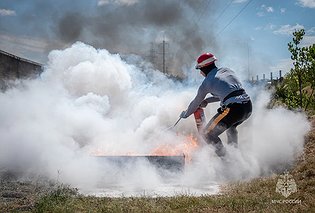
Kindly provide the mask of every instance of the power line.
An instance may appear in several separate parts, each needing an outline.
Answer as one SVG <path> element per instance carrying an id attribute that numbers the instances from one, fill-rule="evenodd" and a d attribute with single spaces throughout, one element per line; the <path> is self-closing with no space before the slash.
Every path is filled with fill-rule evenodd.
<path id="1" fill-rule="evenodd" d="M 226 25 L 225 26 L 217 35 L 221 34 L 236 18 L 246 9 L 246 7 L 254 0 L 250 0 L 236 15 L 232 18 L 230 22 Z"/>
<path id="2" fill-rule="evenodd" d="M 221 17 L 231 4 L 232 4 L 233 0 L 230 0 L 230 1 L 226 6 L 217 17 L 214 22 L 215 22 Z"/>
<path id="3" fill-rule="evenodd" d="M 200 12 L 199 16 L 196 16 L 198 17 L 194 16 L 192 20 L 192 21 L 197 27 L 198 25 L 198 23 L 202 17 L 203 16 L 204 16 L 208 8 L 212 2 L 214 0 L 207 0 L 207 2 L 205 6 L 204 7 L 201 5 L 198 10 L 199 10 L 199 14 Z M 189 52 L 185 50 L 184 52 L 190 57 L 192 58 L 195 56 L 192 56 Z M 193 19 L 196 17 L 196 19 L 196 20 Z"/>
<path id="4" fill-rule="evenodd" d="M 199 19 L 198 16 L 201 16 L 196 14 L 201 14 L 201 13 L 204 8 L 202 4 L 200 4 L 200 7 L 196 8 L 196 12 L 193 14 L 192 21 L 196 24 L 195 18 L 197 21 Z M 182 2 L 181 0 L 180 3 Z"/>
<path id="5" fill-rule="evenodd" d="M 204 10 L 200 11 L 200 14 L 197 20 L 197 23 L 205 13 L 207 10 L 212 0 L 208 0 L 206 5 L 207 6 L 200 8 Z"/>

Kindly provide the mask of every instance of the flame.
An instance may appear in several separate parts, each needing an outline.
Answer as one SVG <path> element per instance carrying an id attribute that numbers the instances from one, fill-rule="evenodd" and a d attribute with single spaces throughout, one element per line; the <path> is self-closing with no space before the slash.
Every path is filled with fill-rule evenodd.
<path id="1" fill-rule="evenodd" d="M 174 146 L 175 145 L 165 144 L 161 145 L 152 151 L 151 155 L 164 156 L 173 156 L 184 155 L 188 163 L 189 161 L 190 163 L 193 152 L 198 148 L 198 141 L 192 134 L 188 136 L 187 135 L 183 143 L 177 144 Z"/>
<path id="2" fill-rule="evenodd" d="M 196 137 L 195 137 L 191 134 L 183 137 L 184 140 L 180 143 L 173 145 L 175 144 L 162 144 L 160 145 L 156 148 L 149 154 L 139 154 L 133 151 L 131 151 L 124 153 L 118 153 L 114 151 L 110 152 L 110 153 L 103 150 L 106 150 L 102 148 L 94 149 L 89 153 L 93 156 L 179 156 L 184 155 L 185 157 L 185 162 L 187 163 L 191 162 L 193 152 L 196 151 L 199 145 Z"/>

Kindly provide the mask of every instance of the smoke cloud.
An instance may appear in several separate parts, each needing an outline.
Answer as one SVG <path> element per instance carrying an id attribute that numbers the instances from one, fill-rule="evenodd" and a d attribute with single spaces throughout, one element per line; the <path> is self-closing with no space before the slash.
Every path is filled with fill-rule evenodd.
<path id="1" fill-rule="evenodd" d="M 66 13 L 57 21 L 59 39 L 65 42 L 73 42 L 78 40 L 85 41 L 93 45 L 107 49 L 112 52 L 116 52 L 128 54 L 132 53 L 153 58 L 156 57 L 160 58 L 158 62 L 153 62 L 161 70 L 163 48 L 161 44 L 163 40 L 167 42 L 165 53 L 168 60 L 166 65 L 169 73 L 176 75 L 180 75 L 181 66 L 190 66 L 191 61 L 201 52 L 206 44 L 213 49 L 216 49 L 214 36 L 208 35 L 206 39 L 202 34 L 202 30 L 192 17 L 199 16 L 200 11 L 195 8 L 198 5 L 205 5 L 206 1 L 200 0 L 195 2 L 189 1 L 164 1 L 138 1 L 131 4 L 124 5 L 112 3 L 102 4 L 96 9 L 95 13 L 82 16 L 78 14 L 75 15 Z M 156 52 L 154 55 L 149 55 L 150 46 Z M 208 11 L 211 15 L 211 6 Z M 150 45 L 154 43 L 154 48 Z"/>
<path id="2" fill-rule="evenodd" d="M 244 180 L 263 175 L 268 175 L 287 168 L 303 150 L 304 136 L 309 129 L 309 124 L 304 114 L 292 112 L 282 108 L 267 109 L 266 105 L 270 99 L 269 94 L 259 89 L 248 88 L 254 103 L 253 116 L 239 128 L 239 150 L 227 145 L 228 153 L 226 161 L 216 157 L 212 147 L 201 142 L 198 149 L 192 154 L 192 162 L 188 164 L 184 172 L 176 175 L 175 181 L 165 181 L 164 177 L 146 161 L 128 165 L 124 171 L 112 164 L 100 161 L 92 155 L 96 153 L 111 155 L 138 154 L 149 154 L 163 143 L 173 147 L 185 142 L 190 134 L 196 135 L 196 129 L 193 117 L 183 120 L 172 131 L 163 131 L 176 121 L 181 111 L 185 109 L 195 94 L 198 86 L 202 81 L 201 77 L 191 76 L 195 81 L 179 82 L 171 80 L 135 55 L 124 55 L 124 61 L 119 54 L 112 54 L 104 49 L 98 49 L 80 42 L 78 42 L 66 49 L 52 51 L 49 55 L 49 60 L 40 78 L 15 82 L 15 86 L 0 95 L 0 170 L 9 170 L 17 173 L 21 177 L 34 176 L 42 176 L 78 187 L 84 191 L 108 196 L 129 195 L 159 195 L 173 195 L 177 193 L 199 194 L 216 193 L 218 184 L 233 180 Z M 217 105 L 213 104 L 205 110 L 208 120 L 216 111 Z M 224 134 L 222 138 L 225 143 Z"/>
<path id="3" fill-rule="evenodd" d="M 205 46 L 209 50 L 214 51 L 218 50 L 215 37 L 211 31 L 205 35 L 204 26 L 208 29 L 212 27 L 203 16 L 206 12 L 208 18 L 213 16 L 215 7 L 217 3 L 213 2 L 209 6 L 209 2 L 205 0 L 186 0 L 182 1 L 178 0 L 144 1 L 146 0 L 132 1 L 79 1 L 74 4 L 70 2 L 58 0 L 54 1 L 31 1 L 27 0 L 25 1 L 19 1 L 17 5 L 21 5 L 22 10 L 18 7 L 18 15 L 7 23 L 3 23 L 2 30 L 6 32 L 17 33 L 28 36 L 40 38 L 47 40 L 47 53 L 54 49 L 58 49 L 66 47 L 77 41 L 81 41 L 99 48 L 107 49 L 110 53 L 131 54 L 135 54 L 140 55 L 144 58 L 149 58 L 158 70 L 162 70 L 162 55 L 163 49 L 162 45 L 163 39 L 167 44 L 165 48 L 166 68 L 169 73 L 176 76 L 183 77 L 182 67 L 190 66 L 197 56 L 204 50 Z M 12 26 L 20 26 L 17 28 L 12 28 Z"/>

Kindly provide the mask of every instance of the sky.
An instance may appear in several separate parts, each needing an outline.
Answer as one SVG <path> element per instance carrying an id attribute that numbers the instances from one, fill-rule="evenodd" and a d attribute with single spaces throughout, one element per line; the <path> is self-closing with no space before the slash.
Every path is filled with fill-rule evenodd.
<path id="1" fill-rule="evenodd" d="M 278 71 L 288 72 L 292 63 L 287 45 L 292 39 L 292 31 L 303 28 L 307 31 L 302 45 L 309 45 L 315 43 L 315 0 L 289 0 L 285 1 L 257 0 L 163 0 L 159 1 L 133 0 L 93 0 L 87 1 L 79 0 L 74 2 L 67 0 L 49 0 L 45 1 L 37 0 L 0 0 L 0 49 L 7 52 L 44 64 L 48 62 L 48 55 L 51 50 L 67 48 L 77 41 L 91 45 L 98 49 L 106 49 L 110 52 L 122 55 L 136 54 L 156 64 L 157 69 L 161 69 L 162 57 L 162 41 L 166 41 L 165 51 L 167 71 L 174 75 L 181 75 L 186 70 L 192 69 L 196 59 L 202 52 L 212 52 L 217 56 L 219 66 L 228 66 L 240 72 L 244 78 L 252 78 L 264 74 L 268 77 L 270 72 L 274 72 L 274 76 L 278 76 Z"/>

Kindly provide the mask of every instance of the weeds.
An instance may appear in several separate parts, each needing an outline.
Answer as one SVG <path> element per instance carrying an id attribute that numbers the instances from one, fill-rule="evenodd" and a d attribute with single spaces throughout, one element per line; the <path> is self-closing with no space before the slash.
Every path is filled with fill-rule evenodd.
<path id="1" fill-rule="evenodd" d="M 39 199 L 36 203 L 35 206 L 35 211 L 33 212 L 49 212 L 53 209 L 54 212 L 73 212 L 73 210 L 71 210 L 71 200 L 77 196 L 78 194 L 78 190 L 74 188 L 70 188 L 69 186 L 61 185 L 59 185 L 55 190 Z"/>

